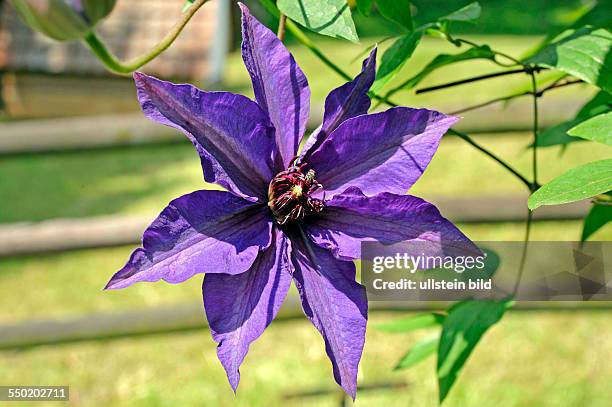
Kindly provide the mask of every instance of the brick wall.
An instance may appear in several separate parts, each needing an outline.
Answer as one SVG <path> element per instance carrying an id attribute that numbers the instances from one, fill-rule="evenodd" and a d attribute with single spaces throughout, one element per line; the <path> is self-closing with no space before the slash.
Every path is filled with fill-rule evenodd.
<path id="1" fill-rule="evenodd" d="M 104 68 L 81 42 L 60 43 L 33 32 L 21 22 L 10 5 L 0 1 L 3 5 L 0 20 L 0 69 L 31 72 L 81 74 L 97 74 L 106 75 Z M 111 15 L 98 26 L 97 30 L 112 51 L 122 59 L 138 56 L 147 51 L 165 35 L 180 17 L 184 0 L 119 0 Z M 209 51 L 217 23 L 216 15 L 217 1 L 210 1 L 200 9 L 173 45 L 160 56 L 146 66 L 145 72 L 164 77 L 191 79 L 201 79 L 206 77 Z"/>

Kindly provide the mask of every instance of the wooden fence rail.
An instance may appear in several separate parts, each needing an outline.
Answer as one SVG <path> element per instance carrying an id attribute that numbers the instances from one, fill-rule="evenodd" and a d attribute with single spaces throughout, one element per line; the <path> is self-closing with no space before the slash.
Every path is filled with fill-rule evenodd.
<path id="1" fill-rule="evenodd" d="M 10 154 L 89 149 L 128 145 L 186 141 L 176 131 L 149 121 L 139 112 L 133 113 L 109 114 L 94 116 L 79 116 L 63 118 L 24 120 L 0 123 L 0 154 Z M 457 125 L 458 129 L 472 133 L 481 133 L 505 131 L 528 131 L 531 127 L 531 119 L 530 104 L 517 103 L 503 109 L 498 106 L 492 106 L 477 112 L 477 114 L 469 114 Z M 556 124 L 569 118 L 581 103 L 574 101 L 558 101 L 553 104 L 543 105 L 541 110 L 541 126 L 545 127 Z M 318 126 L 322 119 L 322 107 L 313 106 L 308 126 L 313 129 Z M 455 110 L 449 106 L 445 111 Z"/>
<path id="2" fill-rule="evenodd" d="M 110 215 L 79 219 L 57 219 L 34 223 L 24 223 L 0 225 L 0 257 L 78 249 L 115 246 L 139 243 L 143 232 L 152 220 L 153 216 L 127 216 Z M 526 196 L 510 196 L 506 197 L 440 198 L 431 199 L 447 218 L 459 223 L 522 221 L 526 214 Z M 579 219 L 584 217 L 590 205 L 584 201 L 565 205 L 544 207 L 536 211 L 534 216 L 535 220 Z"/>
<path id="3" fill-rule="evenodd" d="M 0 325 L 0 350 L 23 349 L 45 345 L 55 345 L 96 340 L 103 340 L 148 335 L 177 333 L 198 330 L 208 327 L 201 303 L 180 305 L 160 307 L 131 311 L 95 314 L 69 319 L 30 321 Z M 609 312 L 612 308 L 612 304 L 605 302 L 580 303 L 566 302 L 519 302 L 511 311 L 559 311 L 563 312 L 576 311 L 598 311 Z M 447 303 L 415 302 L 381 302 L 371 301 L 370 310 L 376 312 L 408 312 L 440 310 L 446 307 Z M 288 296 L 275 321 L 286 321 L 305 318 L 297 297 Z"/>

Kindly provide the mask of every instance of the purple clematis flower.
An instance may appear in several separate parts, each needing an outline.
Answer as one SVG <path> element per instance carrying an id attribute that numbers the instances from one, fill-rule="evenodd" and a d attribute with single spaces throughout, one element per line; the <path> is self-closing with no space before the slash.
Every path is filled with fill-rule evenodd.
<path id="1" fill-rule="evenodd" d="M 196 274 L 205 273 L 203 289 L 204 305 L 213 338 L 218 344 L 218 355 L 234 392 L 240 379 L 239 369 L 251 343 L 259 337 L 277 314 L 293 280 L 298 289 L 304 313 L 322 335 L 336 380 L 348 394 L 355 398 L 358 366 L 364 344 L 368 306 L 364 288 L 355 281 L 354 259 L 359 258 L 361 242 L 376 241 L 387 244 L 410 240 L 431 242 L 431 252 L 442 251 L 442 241 L 473 244 L 429 202 L 403 193 L 421 176 L 438 147 L 441 137 L 457 119 L 431 110 L 400 107 L 369 115 L 370 100 L 367 93 L 375 78 L 375 49 L 364 62 L 359 76 L 331 92 L 326 100 L 323 123 L 297 155 L 309 113 L 310 92 L 305 76 L 281 41 L 242 6 L 242 55 L 253 84 L 255 100 L 227 92 L 204 92 L 190 85 L 176 85 L 138 73 L 134 75 L 141 107 L 148 118 L 183 131 L 199 152 L 205 180 L 223 186 L 227 191 L 200 190 L 173 200 L 144 233 L 143 247 L 135 250 L 126 265 L 111 278 L 107 289 L 120 289 L 140 281 L 183 282 Z"/>

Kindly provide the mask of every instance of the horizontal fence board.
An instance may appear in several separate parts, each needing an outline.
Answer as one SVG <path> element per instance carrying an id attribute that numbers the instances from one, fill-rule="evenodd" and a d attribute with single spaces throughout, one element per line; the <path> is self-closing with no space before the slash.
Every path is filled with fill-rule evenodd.
<path id="1" fill-rule="evenodd" d="M 19 223 L 0 226 L 0 257 L 14 255 L 64 251 L 76 249 L 115 246 L 138 243 L 144 230 L 152 220 L 146 217 L 130 216 L 100 216 L 95 218 L 73 219 L 59 219 L 33 223 Z"/>
<path id="2" fill-rule="evenodd" d="M 184 332 L 203 329 L 208 327 L 202 305 L 198 303 L 153 308 L 120 312 L 91 314 L 69 319 L 55 319 L 31 321 L 0 325 L 0 350 L 23 349 L 39 346 L 65 344 L 88 341 Z M 612 307 L 610 303 L 585 303 L 579 304 L 568 302 L 563 303 L 535 302 L 519 302 L 511 311 L 609 311 Z M 440 310 L 448 306 L 448 303 L 408 302 L 370 302 L 370 310 L 377 312 L 408 312 Z M 289 296 L 274 321 L 285 321 L 300 319 L 306 321 L 297 297 Z"/>
<path id="3" fill-rule="evenodd" d="M 77 249 L 117 246 L 129 244 L 139 244 L 144 230 L 153 220 L 152 216 L 118 215 L 109 215 L 90 218 L 64 219 L 56 219 L 34 223 L 21 223 L 0 225 L 0 257 L 47 252 L 67 251 Z M 521 221 L 525 219 L 527 210 L 526 203 L 527 196 L 510 196 L 506 197 L 438 198 L 431 199 L 447 218 L 460 223 Z M 577 219 L 585 216 L 590 206 L 588 200 L 564 205 L 543 207 L 534 212 L 534 220 Z"/>
<path id="4" fill-rule="evenodd" d="M 121 146 L 125 145 L 173 141 L 182 141 L 177 132 L 148 120 L 139 113 L 130 113 L 82 117 L 30 120 L 4 123 L 0 123 L 0 152 L 6 154 L 30 152 L 61 151 L 75 149 L 82 149 Z"/>
<path id="5" fill-rule="evenodd" d="M 0 123 L 0 154 L 30 153 L 35 152 L 74 150 L 151 143 L 185 141 L 184 137 L 178 135 L 176 131 L 149 121 L 139 112 L 131 113 L 110 113 L 92 116 L 88 115 L 62 118 L 34 119 Z M 489 106 L 476 112 L 467 113 L 455 128 L 470 133 L 479 133 L 521 131 L 530 131 L 532 124 L 531 104 L 521 101 L 503 108 L 499 105 Z M 541 128 L 559 123 L 570 118 L 580 102 L 567 100 L 543 105 L 540 112 Z M 78 95 L 72 94 L 68 99 L 72 106 L 66 111 L 74 111 L 78 108 L 74 104 L 80 104 L 83 109 L 95 105 L 96 100 L 79 99 Z M 322 122 L 322 106 L 313 105 L 308 127 L 315 128 Z M 125 98 L 131 96 L 133 92 L 131 83 L 129 88 L 118 87 L 117 91 L 124 90 L 125 95 L 117 105 L 124 109 L 135 104 L 135 100 L 126 103 Z M 107 95 L 105 99 L 106 106 L 112 106 L 113 95 Z M 42 104 L 47 109 L 51 101 L 46 99 Z M 455 109 L 450 107 L 440 109 L 444 112 L 449 112 Z M 51 102 L 54 109 L 61 100 Z M 48 91 L 41 95 L 48 99 Z"/>
<path id="6" fill-rule="evenodd" d="M 524 221 L 527 216 L 527 196 L 508 195 L 510 196 L 459 197 L 433 197 L 429 200 L 437 206 L 443 215 L 455 222 L 464 223 L 501 222 Z M 558 220 L 583 219 L 592 205 L 586 200 L 567 204 L 541 207 L 532 213 L 534 220 Z"/>

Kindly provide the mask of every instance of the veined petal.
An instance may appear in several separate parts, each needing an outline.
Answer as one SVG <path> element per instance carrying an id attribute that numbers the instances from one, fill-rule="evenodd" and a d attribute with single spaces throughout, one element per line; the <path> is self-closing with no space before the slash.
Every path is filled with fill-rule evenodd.
<path id="1" fill-rule="evenodd" d="M 326 99 L 322 126 L 314 132 L 306 142 L 303 148 L 303 160 L 307 161 L 310 154 L 316 150 L 322 141 L 342 123 L 347 119 L 368 113 L 371 103 L 368 92 L 375 78 L 377 49 L 375 47 L 363 62 L 361 72 L 351 81 L 346 83 L 330 92 Z"/>
<path id="2" fill-rule="evenodd" d="M 367 318 L 367 299 L 364 287 L 355 281 L 355 263 L 335 259 L 329 251 L 320 248 L 301 236 L 292 237 L 292 261 L 294 269 L 294 279 L 300 295 L 304 312 L 324 338 L 327 353 L 332 363 L 334 376 L 338 384 L 354 399 L 356 394 L 358 365 L 361 357 L 364 344 Z"/>
<path id="3" fill-rule="evenodd" d="M 414 109 L 402 107 L 396 107 L 380 113 L 359 116 L 346 120 L 328 136 L 307 162 L 311 168 L 315 170 L 317 179 L 329 194 L 335 194 L 343 191 L 350 186 L 356 186 L 368 196 L 380 192 L 405 193 L 423 173 L 437 149 L 442 135 L 459 119 L 426 109 Z"/>
<path id="4" fill-rule="evenodd" d="M 137 85 L 138 97 L 145 115 L 150 119 L 183 131 L 195 146 L 200 155 L 205 181 L 215 183 L 244 196 L 264 198 L 268 183 L 272 177 L 272 154 L 274 150 L 273 129 L 270 125 L 266 115 L 255 102 L 243 96 L 225 92 L 205 92 L 191 85 L 170 83 L 136 72 L 134 76 Z"/>
<path id="5" fill-rule="evenodd" d="M 278 148 L 278 153 L 276 161 L 277 171 L 281 171 L 287 168 L 290 161 L 296 155 L 300 140 L 305 131 L 310 107 L 310 90 L 305 76 L 292 56 L 275 34 L 253 17 L 246 6 L 240 4 L 242 11 L 242 56 L 246 67 L 251 77 L 256 101 L 267 114 L 276 131 L 276 141 Z"/>
<path id="6" fill-rule="evenodd" d="M 251 342 L 255 341 L 276 316 L 291 284 L 291 278 L 289 258 L 289 241 L 282 232 L 275 230 L 275 242 L 267 249 L 261 252 L 249 270 L 239 275 L 209 274 L 205 276 L 202 288 L 205 310 L 213 338 L 218 344 L 217 354 L 225 370 L 231 386 L 235 392 L 240 379 L 239 368 L 247 353 Z"/>
<path id="7" fill-rule="evenodd" d="M 330 250 L 338 259 L 360 259 L 362 242 L 375 241 L 386 245 L 406 241 L 416 241 L 431 242 L 431 245 L 421 246 L 428 251 L 427 255 L 454 255 L 481 254 L 480 250 L 454 225 L 442 216 L 436 207 L 420 198 L 408 195 L 399 195 L 384 193 L 369 197 L 365 196 L 359 189 L 353 187 L 327 201 L 324 211 L 317 218 L 305 226 L 306 232 L 311 240 L 321 247 Z"/>
<path id="8" fill-rule="evenodd" d="M 239 274 L 249 269 L 256 258 L 259 250 L 269 246 L 271 225 L 267 207 L 252 203 L 228 192 L 201 190 L 183 196 L 172 201 L 146 230 L 143 237 L 143 248 L 136 249 L 125 266 L 113 276 L 105 289 L 114 289 L 123 288 L 140 281 L 154 282 L 162 279 L 170 283 L 179 283 L 199 273 L 214 273 Z"/>

